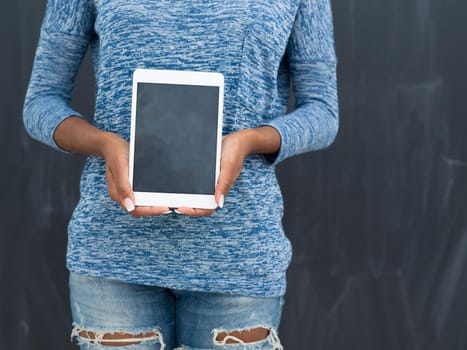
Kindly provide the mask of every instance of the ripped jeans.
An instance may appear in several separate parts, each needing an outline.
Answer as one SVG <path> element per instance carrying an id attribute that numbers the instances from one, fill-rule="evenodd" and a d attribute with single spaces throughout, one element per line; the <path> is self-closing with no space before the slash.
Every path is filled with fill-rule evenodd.
<path id="1" fill-rule="evenodd" d="M 205 350 L 209 349 L 250 350 L 284 350 L 277 335 L 282 309 L 283 297 L 257 298 L 215 293 L 193 292 L 124 283 L 117 281 L 86 276 L 70 273 L 70 292 L 73 321 L 72 338 L 76 338 L 82 350 L 112 349 L 155 350 Z M 255 341 L 243 341 L 239 335 L 253 329 L 262 329 L 265 333 L 265 337 Z"/>

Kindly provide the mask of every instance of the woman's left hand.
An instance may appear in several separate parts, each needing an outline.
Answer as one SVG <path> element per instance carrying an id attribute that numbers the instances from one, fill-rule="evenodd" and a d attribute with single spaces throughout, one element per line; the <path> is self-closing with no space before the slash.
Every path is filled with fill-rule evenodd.
<path id="1" fill-rule="evenodd" d="M 242 169 L 244 160 L 249 153 L 248 142 L 247 143 L 248 134 L 243 130 L 241 131 L 237 131 L 223 137 L 220 164 L 220 172 L 215 191 L 215 200 L 219 207 L 223 207 L 224 198 L 230 190 L 233 184 L 238 177 Z M 177 213 L 193 216 L 207 216 L 212 214 L 216 210 L 181 207 L 177 209 Z"/>
<path id="2" fill-rule="evenodd" d="M 279 151 L 281 143 L 281 137 L 279 133 L 275 128 L 268 126 L 262 126 L 262 127 L 237 131 L 223 137 L 222 144 L 220 172 L 215 191 L 215 199 L 221 209 L 224 203 L 224 198 L 228 193 L 241 172 L 245 158 L 250 154 L 256 153 L 261 154 L 273 154 Z M 177 209 L 177 213 L 192 216 L 207 216 L 212 214 L 215 210 L 191 208 L 182 207 Z"/>

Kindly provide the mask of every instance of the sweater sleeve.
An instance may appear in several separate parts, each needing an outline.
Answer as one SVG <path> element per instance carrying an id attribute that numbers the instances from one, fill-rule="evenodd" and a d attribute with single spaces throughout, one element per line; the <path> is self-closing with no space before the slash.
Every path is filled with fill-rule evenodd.
<path id="1" fill-rule="evenodd" d="M 302 0 L 296 16 L 294 26 L 288 43 L 287 54 L 296 103 L 294 111 L 281 117 L 277 118 L 266 124 L 275 128 L 281 135 L 281 148 L 274 158 L 267 157 L 274 164 L 294 155 L 327 147 L 334 141 L 338 128 L 338 111 L 336 73 L 336 59 L 334 47 L 333 26 L 330 0 Z"/>
<path id="2" fill-rule="evenodd" d="M 58 125 L 65 119 L 71 116 L 83 117 L 70 107 L 71 94 L 75 78 L 90 41 L 94 35 L 94 8 L 91 0 L 48 0 L 32 71 L 23 109 L 23 122 L 28 133 L 34 138 L 57 149 L 62 150 L 54 141 L 53 135 Z"/>

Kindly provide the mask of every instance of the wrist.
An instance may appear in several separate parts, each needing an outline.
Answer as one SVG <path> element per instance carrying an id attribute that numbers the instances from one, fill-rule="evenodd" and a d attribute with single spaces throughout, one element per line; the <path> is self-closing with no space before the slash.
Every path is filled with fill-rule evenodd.
<path id="1" fill-rule="evenodd" d="M 241 142 L 245 150 L 245 155 L 254 154 L 270 154 L 278 152 L 281 144 L 281 138 L 279 132 L 275 128 L 268 126 L 264 126 L 257 128 L 253 128 L 242 130 L 239 132 L 242 138 Z"/>
<path id="2" fill-rule="evenodd" d="M 238 131 L 239 140 L 239 144 L 241 148 L 243 155 L 246 157 L 251 154 L 255 153 L 255 143 L 257 142 L 256 138 L 257 138 L 255 129 L 253 128 L 248 128 L 250 129 L 246 129 Z"/>
<path id="3" fill-rule="evenodd" d="M 104 131 L 101 131 L 99 136 L 98 139 L 96 151 L 96 155 L 105 159 L 107 159 L 109 155 L 115 148 L 116 142 L 121 142 L 121 140 L 119 136 L 113 133 Z"/>

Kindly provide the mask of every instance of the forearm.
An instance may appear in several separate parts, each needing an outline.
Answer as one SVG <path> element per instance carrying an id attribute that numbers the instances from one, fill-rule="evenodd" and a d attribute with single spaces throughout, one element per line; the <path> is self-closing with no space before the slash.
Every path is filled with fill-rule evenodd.
<path id="1" fill-rule="evenodd" d="M 92 125 L 80 117 L 71 116 L 59 124 L 54 133 L 54 139 L 58 146 L 64 150 L 69 152 L 78 153 L 89 155 L 94 155 L 100 157 L 105 158 L 107 146 L 116 135 L 102 131 Z"/>
<path id="2" fill-rule="evenodd" d="M 276 153 L 279 151 L 281 144 L 281 137 L 278 131 L 274 127 L 268 126 L 263 126 L 258 128 L 247 129 L 240 131 L 243 137 L 245 144 L 246 150 L 246 154 L 271 154 Z"/>

